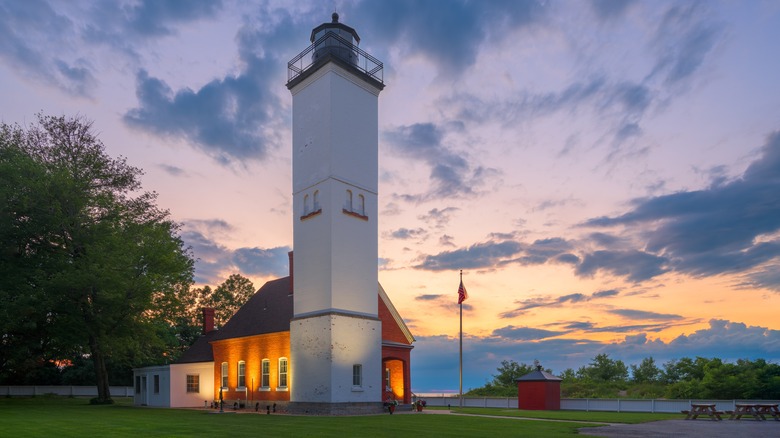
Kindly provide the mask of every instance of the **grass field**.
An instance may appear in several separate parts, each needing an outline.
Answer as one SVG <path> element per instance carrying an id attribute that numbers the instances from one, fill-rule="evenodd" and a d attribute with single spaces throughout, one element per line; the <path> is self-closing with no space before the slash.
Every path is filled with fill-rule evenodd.
<path id="1" fill-rule="evenodd" d="M 454 437 L 515 437 L 519 436 L 548 437 L 570 437 L 577 434 L 577 429 L 589 424 L 580 423 L 511 419 L 521 411 L 501 409 L 471 408 L 460 410 L 464 413 L 506 417 L 500 418 L 469 416 L 408 414 L 344 417 L 317 417 L 252 414 L 215 414 L 200 410 L 184 410 L 134 407 L 129 400 L 121 400 L 116 405 L 102 406 L 90 406 L 87 399 L 43 396 L 31 398 L 0 398 L 0 436 L 41 437 L 45 436 L 72 437 L 104 436 L 111 437 L 145 437 L 242 436 L 257 435 L 279 437 L 339 437 L 360 436 L 383 437 L 417 436 Z M 567 412 L 547 412 L 548 418 L 606 422 L 642 422 L 668 418 L 653 414 L 634 414 Z M 544 412 L 535 412 L 536 416 L 544 416 Z"/>

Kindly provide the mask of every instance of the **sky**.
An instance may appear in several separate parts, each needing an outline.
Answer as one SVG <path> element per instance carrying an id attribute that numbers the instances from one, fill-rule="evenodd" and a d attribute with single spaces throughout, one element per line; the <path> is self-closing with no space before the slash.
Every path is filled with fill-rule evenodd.
<path id="1" fill-rule="evenodd" d="M 491 380 L 504 359 L 529 364 L 536 360 L 555 373 L 584 366 L 600 353 L 630 365 L 652 356 L 658 365 L 683 356 L 780 360 L 780 55 L 780 1 L 524 1 L 392 0 L 286 1 L 190 0 L 84 1 L 0 0 L 0 122 L 28 126 L 38 114 L 80 116 L 92 121 L 108 152 L 144 170 L 143 187 L 159 194 L 158 202 L 183 226 L 181 235 L 196 257 L 196 282 L 215 286 L 235 272 L 248 277 L 257 285 L 288 274 L 287 252 L 292 249 L 291 106 L 286 63 L 309 45 L 310 30 L 329 19 L 334 10 L 361 35 L 360 47 L 383 62 L 385 88 L 379 96 L 379 280 L 416 338 L 412 355 L 412 390 L 417 393 L 458 391 L 459 270 L 470 297 L 463 304 L 463 389 L 476 388 Z"/>

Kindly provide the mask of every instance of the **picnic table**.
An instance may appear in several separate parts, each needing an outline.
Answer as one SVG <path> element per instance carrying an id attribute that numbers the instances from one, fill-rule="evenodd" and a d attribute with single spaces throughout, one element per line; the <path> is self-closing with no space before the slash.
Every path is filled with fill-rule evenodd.
<path id="1" fill-rule="evenodd" d="M 691 403 L 691 409 L 681 411 L 682 413 L 687 414 L 685 420 L 694 420 L 701 416 L 708 416 L 712 420 L 722 420 L 721 415 L 725 415 L 723 411 L 717 411 L 714 404 L 699 404 Z"/>
<path id="2" fill-rule="evenodd" d="M 738 420 L 745 416 L 751 416 L 756 420 L 767 420 L 766 416 L 771 416 L 775 421 L 780 421 L 780 411 L 778 408 L 778 404 L 760 404 L 745 403 L 741 404 L 735 404 L 735 411 L 729 411 L 731 420 Z"/>
<path id="3" fill-rule="evenodd" d="M 776 421 L 780 421 L 780 409 L 778 408 L 778 404 L 758 404 L 757 406 L 760 413 L 766 416 L 768 415 L 772 417 Z"/>

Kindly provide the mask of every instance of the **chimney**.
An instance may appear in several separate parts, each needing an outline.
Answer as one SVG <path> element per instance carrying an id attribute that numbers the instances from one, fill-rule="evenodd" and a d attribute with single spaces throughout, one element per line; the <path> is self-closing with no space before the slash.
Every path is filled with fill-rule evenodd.
<path id="1" fill-rule="evenodd" d="M 202 308 L 203 320 L 203 333 L 204 335 L 214 330 L 214 322 L 215 308 Z"/>
<path id="2" fill-rule="evenodd" d="M 289 251 L 291 252 L 288 252 L 289 262 L 289 279 L 290 277 L 289 286 L 289 294 L 293 294 L 294 290 L 293 283 L 293 266 L 294 264 L 293 251 Z"/>

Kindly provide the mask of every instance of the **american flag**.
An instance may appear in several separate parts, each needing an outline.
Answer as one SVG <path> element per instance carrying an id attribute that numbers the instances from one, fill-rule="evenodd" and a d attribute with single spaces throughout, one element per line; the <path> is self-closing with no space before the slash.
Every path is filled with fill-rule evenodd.
<path id="1" fill-rule="evenodd" d="M 464 285 L 463 284 L 462 279 L 458 290 L 458 304 L 460 304 L 468 298 L 468 294 Z"/>

